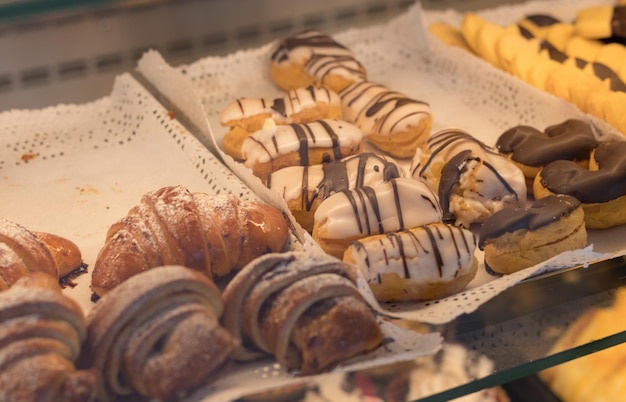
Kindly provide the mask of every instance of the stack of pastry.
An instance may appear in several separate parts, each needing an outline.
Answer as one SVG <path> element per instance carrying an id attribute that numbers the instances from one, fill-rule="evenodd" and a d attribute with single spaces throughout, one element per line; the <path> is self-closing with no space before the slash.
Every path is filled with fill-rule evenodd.
<path id="1" fill-rule="evenodd" d="M 573 21 L 564 21 L 548 14 L 532 14 L 520 19 L 517 24 L 505 26 L 489 21 L 474 13 L 466 13 L 460 28 L 442 22 L 431 25 L 431 31 L 447 43 L 467 49 L 498 68 L 502 69 L 540 89 L 572 102 L 583 111 L 605 120 L 620 131 L 626 134 L 626 83 L 626 48 L 623 43 L 626 32 L 626 5 L 603 5 L 581 9 Z"/>

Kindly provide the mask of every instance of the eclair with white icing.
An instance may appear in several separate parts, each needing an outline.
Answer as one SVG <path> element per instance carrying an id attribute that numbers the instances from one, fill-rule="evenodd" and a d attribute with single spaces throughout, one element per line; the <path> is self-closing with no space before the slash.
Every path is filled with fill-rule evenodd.
<path id="1" fill-rule="evenodd" d="M 352 84 L 339 93 L 342 104 L 343 119 L 353 123 L 362 130 L 367 139 L 378 148 L 389 153 L 394 157 L 405 158 L 411 157 L 417 148 L 425 143 L 431 131 L 433 118 L 429 104 L 423 101 L 411 98 L 404 94 L 392 90 L 380 84 L 367 81 L 359 81 Z"/>
<path id="2" fill-rule="evenodd" d="M 285 200 L 294 217 L 305 230 L 311 232 L 313 228 L 314 214 L 320 203 L 331 195 L 339 191 L 370 186 L 377 183 L 404 176 L 404 171 L 395 160 L 389 157 L 369 152 L 365 152 L 335 161 L 309 166 L 291 166 L 278 170 L 267 177 L 266 186 L 280 193 Z"/>
<path id="3" fill-rule="evenodd" d="M 310 86 L 293 89 L 276 98 L 241 98 L 229 103 L 222 112 L 220 120 L 221 125 L 229 128 L 223 139 L 224 151 L 237 160 L 241 160 L 241 146 L 243 142 L 249 135 L 262 128 L 264 121 L 269 118 L 273 120 L 278 125 L 294 123 L 306 123 L 322 119 L 342 119 L 341 103 L 338 95 L 326 87 L 309 85 Z"/>
<path id="4" fill-rule="evenodd" d="M 263 180 L 271 173 L 288 166 L 301 166 L 314 165 L 341 159 L 358 153 L 362 150 L 363 135 L 357 127 L 345 121 L 330 119 L 318 120 L 312 123 L 300 124 L 276 125 L 272 119 L 266 119 L 263 128 L 250 136 L 242 143 L 242 156 L 245 161 L 244 164 L 252 170 L 255 175 Z"/>
<path id="5" fill-rule="evenodd" d="M 353 242 L 344 254 L 343 260 L 361 271 L 378 301 L 400 301 L 435 300 L 459 292 L 476 276 L 478 261 L 474 255 L 477 242 L 472 232 L 464 228 L 442 223 L 435 223 L 390 233 L 372 236 Z"/>
<path id="6" fill-rule="evenodd" d="M 281 40 L 272 51 L 270 58 L 269 70 L 272 81 L 280 88 L 288 90 L 313 84 L 326 86 L 335 92 L 339 92 L 347 86 L 354 82 L 366 79 L 366 71 L 364 67 L 355 57 L 351 50 L 338 42 L 328 35 L 316 30 L 307 30 Z"/>
<path id="7" fill-rule="evenodd" d="M 436 197 L 427 184 L 421 181 L 409 178 L 397 178 L 371 186 L 337 192 L 326 199 L 320 204 L 314 215 L 313 239 L 329 254 L 341 259 L 345 251 L 352 242 L 373 235 L 387 233 L 441 221 L 442 217 L 442 211 Z"/>
<path id="8" fill-rule="evenodd" d="M 527 190 L 525 178 L 522 171 L 513 163 L 498 153 L 496 149 L 488 146 L 463 130 L 457 129 L 446 129 L 433 134 L 428 140 L 425 148 L 417 150 L 411 164 L 410 174 L 413 178 L 425 180 L 437 194 L 444 213 L 443 222 L 469 227 L 474 223 L 481 223 L 492 214 L 506 206 L 523 206 L 527 198 Z"/>

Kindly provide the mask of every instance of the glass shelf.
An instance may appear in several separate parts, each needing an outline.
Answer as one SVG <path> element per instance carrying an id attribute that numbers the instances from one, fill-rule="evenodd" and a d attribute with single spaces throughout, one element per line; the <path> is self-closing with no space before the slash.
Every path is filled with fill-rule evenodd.
<path id="1" fill-rule="evenodd" d="M 168 3 L 168 1 L 40 0 L 36 1 L 0 1 L 0 32 L 5 31 L 4 37 L 0 36 L 0 46 L 12 40 L 18 48 L 25 48 L 50 32 L 61 32 L 66 37 L 84 38 L 84 31 L 99 33 L 85 42 L 89 47 L 72 49 L 78 54 L 70 54 L 71 47 L 59 47 L 54 55 L 42 54 L 42 60 L 29 60 L 0 70 L 0 112 L 5 107 L 42 106 L 59 103 L 90 100 L 108 92 L 114 76 L 124 70 L 133 69 L 136 55 L 148 45 L 154 45 L 171 60 L 190 62 L 207 53 L 224 53 L 248 46 L 256 46 L 269 40 L 269 35 L 283 33 L 261 28 L 258 35 L 243 35 L 250 26 L 244 26 L 243 15 L 241 30 L 227 36 L 217 49 L 214 35 L 203 27 L 189 26 L 181 35 L 170 28 L 150 25 L 148 21 L 164 15 L 188 16 L 193 9 L 205 10 L 210 1 L 171 1 L 169 6 L 136 9 L 131 12 L 101 14 L 90 19 L 65 20 L 63 24 L 42 25 L 41 30 L 8 30 L 7 25 L 48 18 L 60 14 L 87 12 L 103 7 L 125 6 L 132 4 Z M 626 342 L 626 319 L 622 331 L 563 352 L 550 354 L 551 347 L 572 322 L 589 308 L 607 306 L 612 302 L 616 289 L 626 287 L 626 259 L 619 258 L 590 266 L 528 280 L 511 288 L 485 304 L 472 314 L 462 316 L 447 325 L 431 328 L 443 334 L 446 342 L 460 344 L 491 359 L 495 368 L 489 375 L 477 378 L 440 393 L 424 397 L 421 401 L 443 401 L 514 381 L 558 364 Z M 299 22 L 291 30 L 300 29 L 301 25 L 331 30 L 363 23 L 374 23 L 404 10 L 412 1 L 396 1 L 396 7 L 387 12 L 373 6 L 364 11 L 346 13 L 346 7 L 356 8 L 356 1 L 338 1 L 337 10 L 343 4 L 343 14 L 317 14 L 310 8 L 304 16 L 292 17 Z M 444 1 L 424 0 L 424 8 L 439 8 L 454 7 L 465 10 L 501 5 L 502 1 L 479 0 L 469 1 L 448 0 Z M 131 23 L 136 23 L 146 36 L 116 37 L 111 27 L 118 27 L 119 33 Z M 49 85 L 36 86 L 25 79 L 34 68 L 43 71 Z M 234 0 L 224 11 L 232 11 L 222 17 L 226 21 L 238 14 Z M 147 36 L 152 42 L 141 42 Z M 89 92 L 96 84 L 99 90 Z M 369 3 L 384 4 L 383 0 Z M 11 103 L 16 98 L 22 103 Z M 121 61 L 113 65 L 110 60 Z M 214 4 L 226 2 L 213 0 Z"/>

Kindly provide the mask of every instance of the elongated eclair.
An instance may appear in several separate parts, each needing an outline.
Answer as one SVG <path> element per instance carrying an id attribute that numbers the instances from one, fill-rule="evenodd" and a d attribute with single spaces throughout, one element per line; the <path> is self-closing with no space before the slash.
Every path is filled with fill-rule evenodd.
<path id="1" fill-rule="evenodd" d="M 359 127 L 365 136 L 372 144 L 396 157 L 404 158 L 412 156 L 417 148 L 425 143 L 432 128 L 432 116 L 429 104 L 423 101 L 411 98 L 401 93 L 391 90 L 383 85 L 367 81 L 361 81 L 354 83 L 339 93 L 342 104 L 343 118 Z"/>
<path id="2" fill-rule="evenodd" d="M 234 101 L 225 108 L 221 115 L 221 124 L 231 129 L 224 135 L 223 144 L 225 152 L 237 160 L 241 160 L 241 145 L 246 138 L 256 131 L 262 128 L 265 119 L 270 118 L 277 124 L 306 123 L 321 119 L 342 119 L 341 103 L 338 95 L 326 87 L 309 85 L 309 86 L 287 91 L 284 95 L 273 99 L 265 98 L 241 98 Z"/>
<path id="3" fill-rule="evenodd" d="M 280 88 L 287 90 L 314 84 L 326 86 L 337 93 L 353 82 L 364 80 L 366 76 L 365 68 L 355 57 L 351 50 L 334 40 L 331 36 L 316 30 L 307 30 L 281 40 L 271 52 L 269 70 L 272 81 Z"/>
<path id="4" fill-rule="evenodd" d="M 433 223 L 422 226 L 385 234 L 367 237 L 352 243 L 343 256 L 343 261 L 358 268 L 363 274 L 376 298 L 380 301 L 433 300 L 456 293 L 464 288 L 476 275 L 478 262 L 474 255 L 476 248 L 476 239 L 471 231 L 456 226 L 440 223 Z"/>
<path id="5" fill-rule="evenodd" d="M 263 180 L 271 173 L 279 169 L 289 166 L 302 166 L 313 165 L 340 159 L 360 152 L 362 147 L 362 132 L 354 125 L 342 120 L 325 119 L 305 124 L 291 124 L 278 126 L 270 119 L 266 119 L 264 127 L 246 139 L 242 145 L 242 155 L 245 160 L 244 164 L 252 170 L 255 175 Z"/>
<path id="6" fill-rule="evenodd" d="M 314 213 L 321 202 L 336 192 L 370 185 L 395 178 L 404 176 L 404 171 L 392 158 L 377 154 L 366 152 L 335 161 L 309 166 L 292 166 L 283 168 L 273 173 L 267 177 L 266 186 L 279 192 L 286 201 L 295 218 L 306 231 L 312 231 Z"/>
<path id="7" fill-rule="evenodd" d="M 312 236 L 327 253 L 341 259 L 345 251 L 352 242 L 368 236 L 396 231 L 441 221 L 442 215 L 442 210 L 435 195 L 425 182 L 409 178 L 398 178 L 371 186 L 367 186 L 357 189 L 341 191 L 330 196 L 320 204 L 314 215 L 314 224 Z"/>
<path id="8" fill-rule="evenodd" d="M 523 173 L 516 165 L 499 154 L 497 150 L 486 145 L 465 131 L 458 129 L 445 129 L 434 134 L 428 139 L 426 150 L 418 150 L 413 159 L 410 172 L 412 177 L 425 180 L 437 194 L 442 208 L 444 222 L 468 227 L 473 223 L 479 223 L 498 210 L 508 205 L 519 206 L 525 203 L 527 196 L 527 188 Z"/>

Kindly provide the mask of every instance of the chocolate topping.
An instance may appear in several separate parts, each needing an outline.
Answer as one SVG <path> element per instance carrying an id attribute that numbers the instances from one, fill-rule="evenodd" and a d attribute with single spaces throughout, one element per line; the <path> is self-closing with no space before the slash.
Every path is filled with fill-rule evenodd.
<path id="1" fill-rule="evenodd" d="M 520 229 L 535 230 L 548 225 L 563 217 L 567 216 L 580 206 L 580 202 L 574 197 L 567 195 L 552 195 L 533 202 L 528 208 L 504 208 L 489 217 L 482 225 L 479 234 L 479 247 L 482 251 L 490 239 L 497 238 L 507 233 L 510 233 Z"/>
<path id="2" fill-rule="evenodd" d="M 329 36 L 317 31 L 308 30 L 287 38 L 283 39 L 271 55 L 271 61 L 284 61 L 288 59 L 288 53 L 292 50 L 301 47 L 330 48 L 339 48 L 346 49 L 345 47 L 334 40 Z"/>
<path id="3" fill-rule="evenodd" d="M 570 119 L 559 124 L 548 127 L 543 133 L 534 127 L 524 125 L 520 125 L 507 130 L 501 134 L 496 143 L 496 147 L 504 154 L 511 154 L 511 160 L 527 165 L 539 167 L 556 160 L 588 160 L 590 153 L 598 144 L 590 125 L 581 120 Z"/>
<path id="4" fill-rule="evenodd" d="M 584 169 L 572 161 L 559 160 L 546 165 L 539 174 L 540 184 L 555 194 L 567 194 L 575 197 L 583 203 L 598 203 L 607 202 L 622 196 L 626 195 L 626 141 L 599 144 L 595 151 L 594 158 L 598 164 L 599 170 L 592 171 Z"/>
<path id="5" fill-rule="evenodd" d="M 565 62 L 569 56 L 565 53 L 557 49 L 553 44 L 546 40 L 542 40 L 540 43 L 540 50 L 546 50 L 550 59 L 561 63 Z"/>
<path id="6" fill-rule="evenodd" d="M 603 81 L 608 79 L 610 84 L 610 89 L 613 91 L 617 91 L 626 92 L 626 85 L 621 79 L 617 73 L 612 69 L 604 64 L 596 62 L 593 62 L 592 64 L 594 75 Z"/>
<path id="7" fill-rule="evenodd" d="M 546 14 L 533 14 L 525 16 L 525 20 L 530 22 L 538 27 L 547 27 L 559 22 L 561 22 L 556 18 Z M 522 25 L 524 24 L 518 24 L 519 31 L 522 36 L 527 39 L 531 39 L 536 36 L 527 28 Z"/>
<path id="8" fill-rule="evenodd" d="M 611 21 L 611 31 L 612 35 L 620 37 L 626 37 L 626 5 L 624 6 L 615 6 L 613 11 L 613 15 Z"/>

